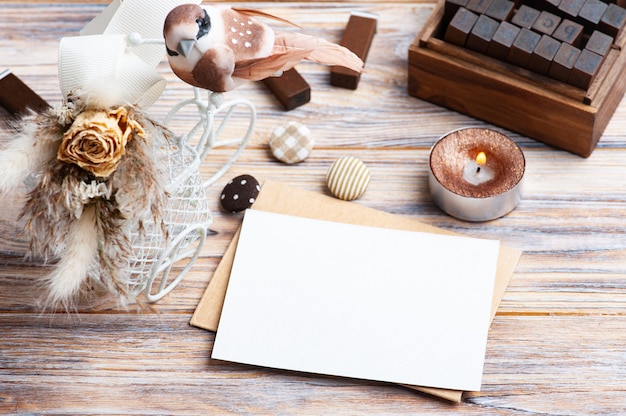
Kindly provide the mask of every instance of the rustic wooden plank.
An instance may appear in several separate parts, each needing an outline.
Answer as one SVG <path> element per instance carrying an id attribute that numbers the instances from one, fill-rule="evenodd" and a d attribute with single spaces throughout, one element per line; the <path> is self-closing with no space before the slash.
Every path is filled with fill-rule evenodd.
<path id="1" fill-rule="evenodd" d="M 22 322 L 1 320 L 5 335 L 1 342 L 8 353 L 0 358 L 4 373 L 0 407 L 4 411 L 92 413 L 98 403 L 98 413 L 135 413 L 150 414 L 165 411 L 169 414 L 244 413 L 265 414 L 372 413 L 414 414 L 417 407 L 423 415 L 450 412 L 457 414 L 510 414 L 514 412 L 565 412 L 572 415 L 611 414 L 624 408 L 618 394 L 623 386 L 623 349 L 621 336 L 626 317 L 591 317 L 581 322 L 579 317 L 536 316 L 532 317 L 496 317 L 489 341 L 482 394 L 467 394 L 462 405 L 450 405 L 393 385 L 272 370 L 215 361 L 208 358 L 214 335 L 185 325 L 184 316 L 130 315 L 114 316 L 107 315 L 85 315 L 71 323 L 59 316 L 54 318 L 25 314 Z M 532 338 L 520 338 L 520 333 L 534 333 Z M 48 338 L 48 343 L 36 342 Z M 42 401 L 46 397 L 55 399 Z"/>

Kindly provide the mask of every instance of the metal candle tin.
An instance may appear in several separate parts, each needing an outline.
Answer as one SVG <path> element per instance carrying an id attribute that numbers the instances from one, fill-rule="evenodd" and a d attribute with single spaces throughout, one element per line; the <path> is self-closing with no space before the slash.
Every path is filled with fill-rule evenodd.
<path id="1" fill-rule="evenodd" d="M 525 158 L 520 147 L 506 135 L 491 129 L 470 127 L 455 130 L 445 135 L 433 145 L 430 152 L 429 163 L 429 187 L 433 201 L 441 210 L 458 219 L 469 221 L 486 221 L 502 217 L 514 209 L 521 199 L 521 191 L 525 167 Z M 482 152 L 487 156 L 483 165 L 477 163 L 477 155 Z"/>

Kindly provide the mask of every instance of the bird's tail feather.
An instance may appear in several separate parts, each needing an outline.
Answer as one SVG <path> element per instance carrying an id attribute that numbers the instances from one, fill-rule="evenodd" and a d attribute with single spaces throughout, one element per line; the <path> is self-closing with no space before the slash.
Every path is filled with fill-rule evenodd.
<path id="1" fill-rule="evenodd" d="M 351 69 L 360 73 L 363 69 L 364 63 L 358 56 L 348 49 L 340 45 L 328 41 L 324 39 L 295 32 L 289 32 L 275 31 L 274 51 L 279 52 L 286 52 L 292 50 L 305 50 L 310 51 L 304 58 L 320 64 L 342 66 Z"/>
<path id="2" fill-rule="evenodd" d="M 293 67 L 302 60 L 307 60 L 326 65 L 345 67 L 361 73 L 363 69 L 363 61 L 351 51 L 344 47 L 316 37 L 292 32 L 277 32 L 273 50 L 270 56 L 258 59 L 254 59 L 237 63 L 232 78 L 240 78 L 253 81 L 261 80 L 274 75 L 278 72 L 285 71 Z"/>
<path id="3" fill-rule="evenodd" d="M 291 50 L 285 52 L 273 54 L 265 58 L 251 60 L 237 63 L 236 67 L 233 73 L 233 78 L 240 78 L 255 81 L 262 80 L 282 71 L 285 71 L 293 67 L 308 55 L 311 51 L 307 50 Z"/>

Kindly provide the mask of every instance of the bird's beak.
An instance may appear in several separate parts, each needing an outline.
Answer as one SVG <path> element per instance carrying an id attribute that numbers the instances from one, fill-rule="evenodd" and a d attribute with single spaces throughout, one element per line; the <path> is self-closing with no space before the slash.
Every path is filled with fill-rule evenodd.
<path id="1" fill-rule="evenodd" d="M 196 41 L 197 40 L 191 39 L 184 39 L 180 41 L 177 49 L 180 54 L 187 58 L 191 52 L 195 45 Z"/>

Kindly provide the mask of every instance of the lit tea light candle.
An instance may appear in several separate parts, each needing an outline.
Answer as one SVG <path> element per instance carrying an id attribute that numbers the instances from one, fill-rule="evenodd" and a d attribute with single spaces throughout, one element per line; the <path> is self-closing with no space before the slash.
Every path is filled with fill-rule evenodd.
<path id="1" fill-rule="evenodd" d="M 525 169 L 525 159 L 522 151 L 514 141 L 499 132 L 483 128 L 465 128 L 448 133 L 433 146 L 430 153 L 429 187 L 433 200 L 438 207 L 448 214 L 460 219 L 470 221 L 486 221 L 501 217 L 515 208 L 521 199 L 521 187 Z"/>

